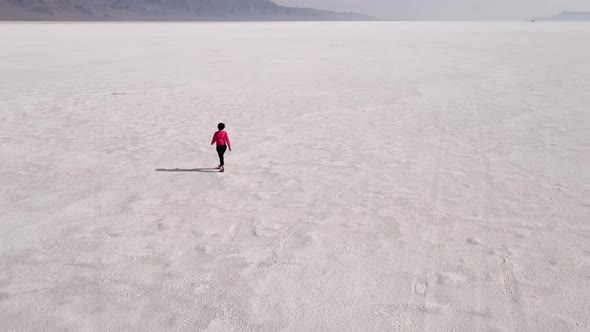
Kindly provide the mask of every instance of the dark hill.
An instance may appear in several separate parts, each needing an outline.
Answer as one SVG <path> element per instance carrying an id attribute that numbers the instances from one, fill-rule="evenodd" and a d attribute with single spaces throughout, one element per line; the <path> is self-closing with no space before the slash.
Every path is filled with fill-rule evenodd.
<path id="1" fill-rule="evenodd" d="M 565 11 L 551 17 L 545 18 L 535 18 L 532 20 L 545 21 L 590 21 L 590 12 L 571 12 Z"/>
<path id="2" fill-rule="evenodd" d="M 55 20 L 100 21 L 151 20 L 172 21 L 239 20 L 340 20 L 345 21 L 374 20 L 376 18 L 354 13 L 341 13 L 304 8 L 297 8 L 280 6 L 269 0 L 0 0 L 0 20 Z"/>

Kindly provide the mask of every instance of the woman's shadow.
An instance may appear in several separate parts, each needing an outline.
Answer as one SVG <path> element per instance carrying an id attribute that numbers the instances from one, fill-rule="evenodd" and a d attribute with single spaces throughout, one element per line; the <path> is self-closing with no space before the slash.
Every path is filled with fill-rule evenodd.
<path id="1" fill-rule="evenodd" d="M 159 168 L 155 170 L 158 172 L 218 172 L 220 171 L 219 168 L 204 168 L 186 169 L 182 169 L 178 168 L 170 169 Z"/>

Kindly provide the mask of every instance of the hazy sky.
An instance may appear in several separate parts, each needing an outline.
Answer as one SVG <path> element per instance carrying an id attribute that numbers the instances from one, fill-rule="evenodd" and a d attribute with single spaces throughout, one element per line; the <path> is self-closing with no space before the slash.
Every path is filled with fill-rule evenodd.
<path id="1" fill-rule="evenodd" d="M 277 3 L 284 5 L 343 11 L 353 11 L 368 14 L 386 19 L 406 19 L 411 20 L 415 19 L 436 20 L 519 20 L 542 16 L 549 16 L 564 11 L 590 11 L 590 0 L 273 0 Z"/>

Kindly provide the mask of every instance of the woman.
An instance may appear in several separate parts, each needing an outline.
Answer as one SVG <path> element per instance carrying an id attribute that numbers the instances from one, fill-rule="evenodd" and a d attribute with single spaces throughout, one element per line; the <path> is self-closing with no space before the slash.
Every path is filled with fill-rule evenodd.
<path id="1" fill-rule="evenodd" d="M 219 122 L 218 126 L 218 131 L 214 133 L 211 143 L 212 146 L 216 142 L 216 149 L 219 157 L 220 163 L 219 167 L 220 172 L 224 172 L 224 154 L 228 148 L 231 152 L 231 146 L 229 138 L 227 132 L 224 132 L 225 124 Z"/>

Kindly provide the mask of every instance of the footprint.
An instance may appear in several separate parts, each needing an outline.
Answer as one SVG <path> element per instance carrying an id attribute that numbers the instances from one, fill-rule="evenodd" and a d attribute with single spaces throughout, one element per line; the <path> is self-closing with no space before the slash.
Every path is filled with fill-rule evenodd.
<path id="1" fill-rule="evenodd" d="M 419 295 L 423 295 L 425 294 L 427 289 L 427 285 L 423 283 L 419 282 L 416 282 L 413 287 L 414 289 L 414 293 L 418 294 Z"/>
<path id="2" fill-rule="evenodd" d="M 236 229 L 236 225 L 231 225 L 226 233 L 226 237 L 227 237 L 229 241 L 233 241 L 235 237 Z"/>
<path id="3" fill-rule="evenodd" d="M 201 253 L 208 254 L 212 253 L 214 249 L 211 245 L 197 245 L 192 249 L 194 250 Z"/>
<path id="4" fill-rule="evenodd" d="M 159 231 L 164 231 L 169 229 L 171 228 L 167 225 L 163 223 L 158 223 L 157 226 Z"/>
<path id="5" fill-rule="evenodd" d="M 474 245 L 481 245 L 482 243 L 481 239 L 480 239 L 476 237 L 472 237 L 472 238 L 467 239 L 467 242 Z"/>
<path id="6" fill-rule="evenodd" d="M 439 315 L 447 313 L 450 311 L 450 307 L 437 303 L 433 301 L 427 301 L 427 303 L 419 310 L 421 311 L 428 315 Z"/>
<path id="7" fill-rule="evenodd" d="M 468 277 L 464 275 L 458 273 L 452 272 L 444 272 L 437 274 L 437 284 L 444 285 L 455 285 L 468 282 Z"/>
<path id="8" fill-rule="evenodd" d="M 193 287 L 193 293 L 196 295 L 202 294 L 203 293 L 209 289 L 209 285 L 203 284 L 196 286 L 197 285 L 193 283 L 191 286 Z"/>
<path id="9" fill-rule="evenodd" d="M 548 262 L 549 266 L 552 268 L 560 269 L 565 268 L 574 268 L 578 267 L 582 265 L 582 261 L 578 261 L 572 258 L 567 258 L 563 257 L 563 258 L 554 259 L 550 259 Z"/>

